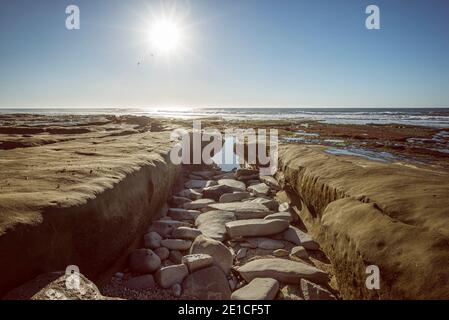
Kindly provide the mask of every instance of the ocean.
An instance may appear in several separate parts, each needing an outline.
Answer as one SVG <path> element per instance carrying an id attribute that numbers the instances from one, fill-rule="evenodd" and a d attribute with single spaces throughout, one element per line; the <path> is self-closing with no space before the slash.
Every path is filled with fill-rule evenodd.
<path id="1" fill-rule="evenodd" d="M 42 109 L 0 109 L 0 114 L 21 113 L 28 113 L 50 115 L 73 114 L 109 114 L 122 115 L 127 114 L 152 116 L 156 117 L 194 119 L 197 118 L 217 117 L 225 120 L 314 120 L 327 123 L 340 124 L 383 124 L 394 123 L 408 125 L 414 125 L 443 128 L 449 128 L 449 108 L 100 108 L 88 108 L 70 109 L 44 108 Z"/>

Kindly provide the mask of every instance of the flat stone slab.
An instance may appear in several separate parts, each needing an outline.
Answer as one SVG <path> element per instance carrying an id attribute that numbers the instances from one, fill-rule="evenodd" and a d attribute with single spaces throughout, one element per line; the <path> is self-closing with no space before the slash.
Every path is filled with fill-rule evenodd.
<path id="1" fill-rule="evenodd" d="M 161 245 L 171 250 L 189 250 L 191 246 L 192 242 L 192 241 L 181 239 L 165 239 L 161 241 Z"/>
<path id="2" fill-rule="evenodd" d="M 280 187 L 279 183 L 274 177 L 270 176 L 260 176 L 260 181 L 264 183 L 270 187 L 271 188 L 277 191 L 281 190 L 281 185 Z"/>
<path id="3" fill-rule="evenodd" d="M 285 247 L 284 243 L 281 241 L 268 238 L 259 238 L 257 244 L 258 248 L 268 250 L 272 250 L 281 249 Z"/>
<path id="4" fill-rule="evenodd" d="M 268 208 L 270 210 L 277 210 L 279 205 L 277 201 L 276 200 L 269 198 L 265 198 L 259 197 L 251 201 L 251 203 L 258 203 L 262 204 Z"/>
<path id="5" fill-rule="evenodd" d="M 190 250 L 190 254 L 207 254 L 213 257 L 214 263 L 217 266 L 227 275 L 230 273 L 231 268 L 233 264 L 233 256 L 230 250 L 222 243 L 213 239 L 200 235 L 202 236 L 197 237 L 193 243 Z"/>
<path id="6" fill-rule="evenodd" d="M 219 199 L 220 204 L 221 203 L 225 203 L 236 202 L 241 201 L 250 197 L 251 196 L 249 192 L 243 191 L 238 191 L 236 192 L 223 194 Z"/>
<path id="7" fill-rule="evenodd" d="M 163 288 L 169 288 L 176 284 L 180 284 L 189 273 L 187 266 L 183 264 L 168 266 L 160 269 L 156 272 L 155 277 L 158 284 Z"/>
<path id="8" fill-rule="evenodd" d="M 247 190 L 253 193 L 258 196 L 263 196 L 267 195 L 270 190 L 270 188 L 264 183 L 261 183 L 250 186 Z"/>
<path id="9" fill-rule="evenodd" d="M 315 267 L 305 264 L 305 263 L 278 258 L 271 258 L 269 259 L 260 259 L 251 261 L 240 267 L 237 270 L 244 279 L 249 282 L 256 278 L 273 278 L 283 283 L 292 284 L 300 284 L 301 279 L 303 278 L 319 284 L 327 284 L 328 280 L 328 275 L 324 272 Z"/>
<path id="10" fill-rule="evenodd" d="M 185 189 L 178 193 L 179 198 L 180 197 L 188 198 L 192 200 L 197 200 L 202 198 L 202 194 L 199 192 L 193 189 Z"/>
<path id="11" fill-rule="evenodd" d="M 188 255 L 182 257 L 182 263 L 186 265 L 188 268 L 190 273 L 191 273 L 200 269 L 208 267 L 212 265 L 213 263 L 213 257 L 208 254 L 192 254 Z"/>
<path id="12" fill-rule="evenodd" d="M 187 181 L 184 185 L 184 187 L 187 189 L 202 189 L 207 187 L 212 186 L 217 184 L 217 182 L 212 180 L 198 180 L 194 179 Z"/>
<path id="13" fill-rule="evenodd" d="M 201 213 L 201 212 L 197 210 L 193 210 L 178 208 L 169 208 L 168 212 L 168 216 L 174 219 L 175 220 L 195 220 Z M 184 205 L 190 203 L 192 202 L 187 202 L 189 203 L 184 203 Z"/>
<path id="14" fill-rule="evenodd" d="M 218 185 L 209 187 L 203 189 L 203 197 L 206 198 L 212 199 L 216 201 L 219 201 L 220 197 L 224 194 L 233 192 L 234 189 L 232 187 L 225 185 Z"/>
<path id="15" fill-rule="evenodd" d="M 215 240 L 224 241 L 226 237 L 226 229 L 225 224 L 228 222 L 235 221 L 236 219 L 234 213 L 225 211 L 214 210 L 202 214 L 196 219 L 195 224 L 202 233 L 204 235 Z"/>
<path id="16" fill-rule="evenodd" d="M 247 220 L 239 220 L 226 223 L 226 227 L 227 233 L 230 238 L 247 237 L 252 237 L 267 236 L 277 234 L 282 232 L 286 230 L 289 226 L 288 221 L 282 220 L 275 220 L 253 219 L 249 219 Z"/>
<path id="17" fill-rule="evenodd" d="M 172 231 L 172 237 L 175 238 L 182 239 L 193 240 L 197 237 L 202 234 L 201 230 L 195 229 L 196 228 L 184 227 L 180 227 Z"/>
<path id="18" fill-rule="evenodd" d="M 259 203 L 245 202 L 232 202 L 230 203 L 218 203 L 209 205 L 208 207 L 215 210 L 219 210 L 233 212 L 237 219 L 256 219 L 263 218 L 271 213 L 269 209 L 264 205 Z"/>
<path id="19" fill-rule="evenodd" d="M 285 220 L 292 223 L 293 219 L 292 215 L 288 212 L 279 212 L 277 213 L 271 214 L 265 217 L 264 219 L 267 220 L 278 219 Z"/>
<path id="20" fill-rule="evenodd" d="M 202 209 L 208 207 L 208 205 L 214 204 L 216 202 L 212 199 L 202 198 L 204 199 L 201 199 L 195 200 L 189 203 L 185 203 L 183 206 L 184 209 L 189 209 L 193 210 Z"/>
<path id="21" fill-rule="evenodd" d="M 220 268 L 216 266 L 211 266 L 197 271 L 187 276 L 183 282 L 182 286 L 184 290 L 184 294 L 201 300 L 229 300 L 231 296 L 231 291 L 226 276 Z"/>
<path id="22" fill-rule="evenodd" d="M 232 179 L 221 179 L 217 181 L 219 185 L 224 185 L 232 188 L 233 190 L 238 191 L 246 191 L 246 186 L 244 182 L 239 181 Z"/>
<path id="23" fill-rule="evenodd" d="M 255 278 L 249 283 L 245 286 L 233 292 L 231 296 L 231 300 L 273 300 L 276 296 L 279 290 L 279 283 L 276 279 L 266 278 Z"/>
<path id="24" fill-rule="evenodd" d="M 283 236 L 284 240 L 288 241 L 297 245 L 300 245 L 307 249 L 312 250 L 318 250 L 319 248 L 319 244 L 314 241 L 311 236 L 297 228 L 293 226 L 291 226 L 284 232 Z"/>

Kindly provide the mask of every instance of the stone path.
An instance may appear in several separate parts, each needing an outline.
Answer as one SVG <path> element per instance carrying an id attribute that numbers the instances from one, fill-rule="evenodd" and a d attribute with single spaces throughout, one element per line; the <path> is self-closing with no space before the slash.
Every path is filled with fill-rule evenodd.
<path id="1" fill-rule="evenodd" d="M 108 295 L 134 299 L 204 299 L 269 300 L 273 299 L 304 300 L 336 299 L 338 293 L 329 286 L 330 275 L 319 268 L 326 265 L 324 254 L 319 250 L 319 246 L 310 236 L 294 225 L 301 225 L 289 204 L 280 200 L 281 188 L 275 178 L 266 176 L 260 177 L 257 171 L 250 169 L 239 169 L 233 173 L 222 172 L 216 166 L 192 172 L 186 165 L 183 169 L 183 189 L 175 192 L 161 215 L 149 228 L 143 239 L 143 247 L 131 253 L 125 270 L 116 274 L 104 291 Z"/>

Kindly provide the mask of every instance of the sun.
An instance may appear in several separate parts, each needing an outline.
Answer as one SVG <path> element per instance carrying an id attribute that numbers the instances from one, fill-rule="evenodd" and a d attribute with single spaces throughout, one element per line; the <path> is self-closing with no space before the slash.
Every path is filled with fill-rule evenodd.
<path id="1" fill-rule="evenodd" d="M 151 27 L 150 34 L 150 41 L 152 45 L 158 52 L 167 54 L 175 52 L 180 47 L 182 40 L 182 34 L 181 29 L 178 24 L 174 21 L 169 19 L 159 19 L 155 20 Z"/>

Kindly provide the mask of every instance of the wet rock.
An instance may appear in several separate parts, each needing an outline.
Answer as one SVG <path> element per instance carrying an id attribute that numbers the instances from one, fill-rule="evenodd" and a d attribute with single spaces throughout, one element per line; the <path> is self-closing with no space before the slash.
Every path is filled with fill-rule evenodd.
<path id="1" fill-rule="evenodd" d="M 319 245 L 311 238 L 311 236 L 297 228 L 293 226 L 291 226 L 284 232 L 283 236 L 285 241 L 288 241 L 297 245 L 300 245 L 309 250 L 317 250 L 319 249 Z"/>
<path id="2" fill-rule="evenodd" d="M 124 286 L 130 289 L 135 290 L 147 290 L 152 289 L 155 287 L 155 283 L 154 279 L 152 275 L 143 275 L 141 276 L 135 277 L 128 280 L 124 283 Z"/>
<path id="3" fill-rule="evenodd" d="M 199 230 L 201 230 L 202 234 L 206 236 L 215 240 L 222 241 L 226 238 L 226 230 L 225 223 L 236 220 L 235 214 L 231 212 L 214 210 L 202 214 L 196 219 L 195 224 Z"/>
<path id="4" fill-rule="evenodd" d="M 227 278 L 221 269 L 215 265 L 207 268 L 201 269 L 187 276 L 182 285 L 184 289 L 184 294 L 201 300 L 229 300 L 231 296 L 231 292 Z"/>
<path id="5" fill-rule="evenodd" d="M 231 193 L 235 190 L 229 186 L 225 185 L 218 185 L 210 187 L 204 189 L 203 192 L 203 196 L 206 198 L 212 199 L 216 201 L 219 201 L 220 197 L 225 194 L 230 193 Z"/>
<path id="6" fill-rule="evenodd" d="M 162 261 L 168 259 L 170 251 L 166 248 L 165 247 L 161 247 L 156 249 L 155 248 L 154 252 L 157 256 L 158 255 L 161 260 Z"/>
<path id="7" fill-rule="evenodd" d="M 293 248 L 292 248 L 289 257 L 290 255 L 290 259 L 295 260 L 307 259 L 309 256 L 306 249 L 302 246 L 297 246 Z"/>
<path id="8" fill-rule="evenodd" d="M 215 201 L 211 199 L 204 198 L 202 199 L 196 200 L 189 203 L 187 203 L 183 205 L 184 209 L 192 209 L 194 210 L 206 208 L 208 205 L 216 203 L 215 202 Z"/>
<path id="9" fill-rule="evenodd" d="M 260 176 L 260 181 L 264 183 L 274 190 L 278 191 L 281 190 L 281 185 L 280 187 L 279 183 L 274 177 L 270 176 Z"/>
<path id="10" fill-rule="evenodd" d="M 284 220 L 275 220 L 253 219 L 247 220 L 239 220 L 226 223 L 226 227 L 227 233 L 230 238 L 246 237 L 250 237 L 267 236 L 279 233 L 284 231 L 289 227 L 289 223 Z"/>
<path id="11" fill-rule="evenodd" d="M 276 296 L 279 290 L 279 283 L 277 280 L 269 278 L 255 278 L 247 285 L 233 292 L 231 296 L 231 300 L 273 300 Z"/>
<path id="12" fill-rule="evenodd" d="M 191 255 L 187 255 L 182 258 L 182 263 L 186 265 L 187 266 L 190 273 L 191 273 L 200 269 L 208 267 L 212 265 L 213 263 L 213 257 L 208 254 L 189 254 Z"/>
<path id="13" fill-rule="evenodd" d="M 168 212 L 168 216 L 175 220 L 195 220 L 201 213 L 200 211 L 196 210 L 191 210 L 179 208 L 170 208 Z M 200 200 L 195 200 L 198 201 L 202 201 Z"/>
<path id="14" fill-rule="evenodd" d="M 220 203 L 208 205 L 211 209 L 232 212 L 235 214 L 236 219 L 254 219 L 263 218 L 271 213 L 269 209 L 265 206 L 259 203 L 245 202 L 233 202 L 229 203 Z"/>
<path id="15" fill-rule="evenodd" d="M 217 181 L 219 185 L 224 185 L 229 187 L 234 191 L 246 191 L 246 186 L 243 182 L 232 179 L 222 179 Z"/>
<path id="16" fill-rule="evenodd" d="M 288 221 L 289 223 L 293 221 L 293 219 L 292 215 L 288 212 L 280 212 L 272 214 L 271 214 L 265 217 L 264 219 L 266 220 L 279 219 Z"/>
<path id="17" fill-rule="evenodd" d="M 190 254 L 207 254 L 213 257 L 214 264 L 221 268 L 221 269 L 225 274 L 229 274 L 231 268 L 233 263 L 233 256 L 230 250 L 222 243 L 216 240 L 200 235 L 202 236 L 197 237 L 193 243 L 190 250 Z"/>
<path id="18" fill-rule="evenodd" d="M 196 229 L 188 227 L 180 227 L 176 229 L 172 232 L 173 239 L 174 238 L 192 240 L 193 240 L 198 236 L 202 234 L 201 230 Z"/>
<path id="19" fill-rule="evenodd" d="M 178 239 L 165 239 L 161 241 L 161 245 L 171 250 L 189 250 L 192 243 L 190 240 Z"/>
<path id="20" fill-rule="evenodd" d="M 178 264 L 180 265 L 175 265 L 162 268 L 157 271 L 155 275 L 155 278 L 158 284 L 163 288 L 169 288 L 176 284 L 180 284 L 188 274 L 188 270 L 187 266 L 183 264 Z"/>
<path id="21" fill-rule="evenodd" d="M 202 198 L 202 194 L 199 192 L 193 189 L 185 189 L 178 193 L 179 198 L 180 197 L 183 197 L 188 198 L 192 200 L 197 200 Z"/>
<path id="22" fill-rule="evenodd" d="M 270 189 L 265 183 L 261 183 L 259 184 L 253 185 L 249 187 L 248 188 L 247 190 L 257 196 L 265 196 L 269 193 Z"/>
<path id="23" fill-rule="evenodd" d="M 129 259 L 129 265 L 133 273 L 146 274 L 152 273 L 158 269 L 161 265 L 161 261 L 159 257 L 152 250 L 148 249 L 137 249 L 130 254 Z"/>
<path id="24" fill-rule="evenodd" d="M 236 192 L 223 194 L 219 199 L 220 204 L 221 203 L 225 203 L 236 202 L 241 201 L 250 197 L 250 193 L 245 191 L 243 192 Z"/>
<path id="25" fill-rule="evenodd" d="M 144 235 L 144 247 L 150 249 L 156 249 L 160 247 L 162 238 L 158 233 L 153 231 L 154 232 L 150 232 Z"/>
<path id="26" fill-rule="evenodd" d="M 238 268 L 237 270 L 244 279 L 249 282 L 255 278 L 273 278 L 283 283 L 292 284 L 299 284 L 302 278 L 318 283 L 326 284 L 328 281 L 328 275 L 324 272 L 312 266 L 299 262 L 277 258 L 265 259 L 253 260 Z"/>
<path id="27" fill-rule="evenodd" d="M 183 255 L 180 251 L 176 250 L 171 250 L 169 256 L 170 261 L 171 261 L 176 264 L 180 264 L 182 263 L 182 259 Z"/>

